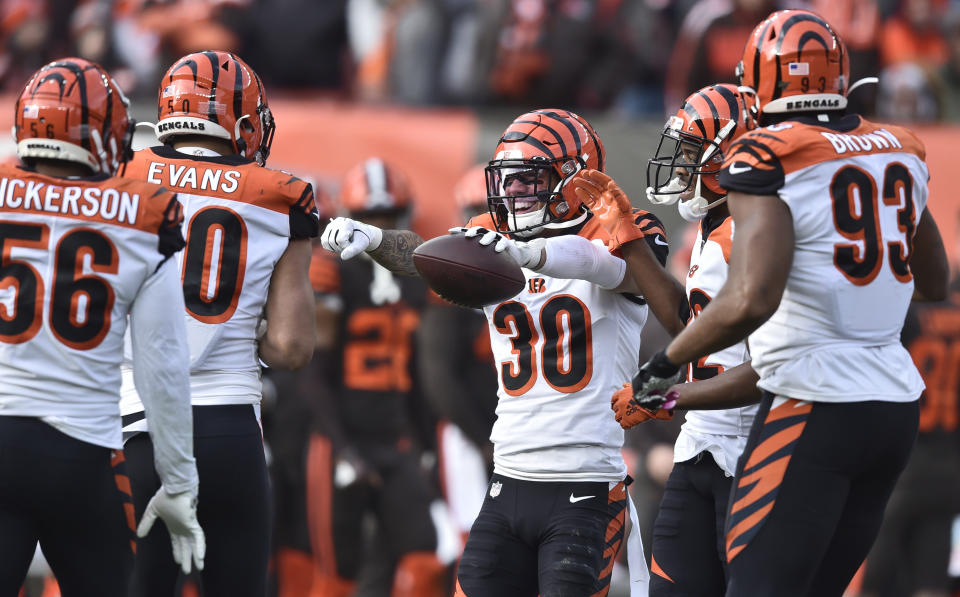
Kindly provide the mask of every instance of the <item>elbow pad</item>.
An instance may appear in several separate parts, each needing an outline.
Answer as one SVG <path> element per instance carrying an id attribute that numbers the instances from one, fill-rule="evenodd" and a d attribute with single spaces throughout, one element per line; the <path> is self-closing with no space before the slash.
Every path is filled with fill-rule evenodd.
<path id="1" fill-rule="evenodd" d="M 581 279 L 595 284 L 604 289 L 613 289 L 620 285 L 625 276 L 626 264 L 624 260 L 609 253 L 605 246 L 576 235 L 567 235 L 545 239 L 546 258 L 544 264 L 537 271 L 552 277 L 564 279 Z"/>

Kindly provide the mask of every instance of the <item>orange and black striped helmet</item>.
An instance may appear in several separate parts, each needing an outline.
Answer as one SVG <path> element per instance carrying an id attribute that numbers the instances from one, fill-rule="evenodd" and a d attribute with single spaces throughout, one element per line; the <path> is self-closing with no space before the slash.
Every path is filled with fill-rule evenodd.
<path id="1" fill-rule="evenodd" d="M 760 114 L 842 110 L 846 107 L 849 87 L 849 57 L 845 44 L 831 26 L 821 16 L 806 10 L 791 9 L 774 12 L 754 29 L 747 41 L 742 60 L 735 70 L 741 85 L 756 91 Z"/>
<path id="2" fill-rule="evenodd" d="M 81 163 L 96 173 L 115 174 L 121 164 L 131 157 L 131 145 L 134 123 L 128 112 L 129 102 L 107 71 L 97 64 L 81 58 L 65 58 L 47 64 L 34 74 L 24 87 L 16 103 L 14 132 L 18 156 L 26 163 L 36 159 L 54 159 Z"/>
<path id="3" fill-rule="evenodd" d="M 407 179 L 401 172 L 378 157 L 370 157 L 350 168 L 345 175 L 340 190 L 338 201 L 340 207 L 353 215 L 376 212 L 404 212 L 412 206 L 412 193 Z"/>
<path id="4" fill-rule="evenodd" d="M 672 203 L 692 187 L 697 175 L 700 182 L 716 194 L 725 195 L 726 191 L 719 185 L 718 176 L 726 151 L 734 139 L 756 127 L 756 102 L 753 94 L 742 93 L 735 85 L 718 84 L 705 87 L 687 97 L 682 107 L 666 123 L 654 158 L 649 160 L 647 170 L 648 197 L 653 203 L 664 204 Z"/>
<path id="5" fill-rule="evenodd" d="M 267 103 L 266 93 L 260 78 L 245 62 L 232 53 L 220 51 L 201 51 L 184 56 L 173 64 L 162 78 L 159 91 L 157 136 L 164 144 L 169 138 L 179 134 L 205 135 L 225 139 L 232 143 L 236 153 L 264 165 L 269 154 L 275 128 L 275 121 Z"/>
<path id="6" fill-rule="evenodd" d="M 604 171 L 605 155 L 603 145 L 597 133 L 587 121 L 575 113 L 560 109 L 539 109 L 520 115 L 509 125 L 501 137 L 494 157 L 486 168 L 488 207 L 498 229 L 527 234 L 532 234 L 544 227 L 559 228 L 575 225 L 586 218 L 587 210 L 573 194 L 563 192 L 565 184 L 579 169 L 588 168 Z"/>

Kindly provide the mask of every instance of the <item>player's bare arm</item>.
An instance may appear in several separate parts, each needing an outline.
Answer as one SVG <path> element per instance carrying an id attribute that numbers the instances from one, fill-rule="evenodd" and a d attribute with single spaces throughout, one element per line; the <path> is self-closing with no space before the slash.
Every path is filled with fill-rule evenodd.
<path id="1" fill-rule="evenodd" d="M 949 273 L 949 264 L 938 227 L 929 209 L 923 211 L 919 221 L 913 242 L 913 249 L 910 259 L 910 268 L 913 274 L 915 287 L 913 300 L 939 301 L 946 298 L 948 293 Z"/>
<path id="2" fill-rule="evenodd" d="M 417 234 L 408 230 L 382 230 L 382 240 L 378 248 L 369 252 L 370 256 L 376 261 L 388 269 L 396 273 L 409 276 L 418 276 L 413 260 L 413 254 L 415 249 L 425 241 Z"/>
<path id="3" fill-rule="evenodd" d="M 267 329 L 259 343 L 260 357 L 271 367 L 282 369 L 297 369 L 304 366 L 310 359 L 316 343 L 314 299 L 308 276 L 309 265 L 312 253 L 309 239 L 289 240 L 288 247 L 277 263 L 273 272 L 265 309 L 267 321 Z"/>
<path id="4" fill-rule="evenodd" d="M 681 314 L 687 309 L 687 301 L 683 286 L 663 268 L 646 242 L 633 241 L 622 246 L 621 253 L 626 263 L 627 274 L 616 292 L 627 292 L 643 296 L 656 317 L 671 336 L 675 336 L 683 330 L 685 324 Z"/>
<path id="5" fill-rule="evenodd" d="M 338 217 L 331 220 L 321 235 L 321 244 L 325 249 L 339 254 L 343 260 L 351 259 L 362 252 L 367 252 L 374 260 L 395 273 L 410 276 L 418 276 L 413 260 L 413 251 L 425 241 L 417 234 L 408 230 L 385 230 L 350 218 Z"/>
<path id="6" fill-rule="evenodd" d="M 670 392 L 676 392 L 674 408 L 688 410 L 711 410 L 735 408 L 758 403 L 763 395 L 756 385 L 759 377 L 748 361 L 708 379 L 672 386 Z"/>
<path id="7" fill-rule="evenodd" d="M 731 192 L 728 196 L 729 209 L 736 224 L 736 232 L 732 245 L 729 276 L 725 286 L 695 321 L 676 337 L 666 349 L 665 355 L 672 363 L 682 364 L 727 347 L 743 339 L 762 324 L 776 311 L 785 288 L 793 257 L 794 233 L 790 211 L 787 205 L 774 196 L 762 196 Z"/>
<path id="8" fill-rule="evenodd" d="M 615 291 L 640 295 L 645 298 L 658 319 L 672 337 L 683 329 L 685 323 L 681 313 L 686 310 L 686 298 L 684 289 L 660 264 L 647 242 L 636 242 L 649 239 L 636 222 L 636 214 L 627 196 L 616 182 L 605 173 L 594 170 L 582 170 L 569 184 L 574 194 L 588 206 L 610 236 L 609 247 L 619 249 L 626 264 L 626 275 Z M 653 240 L 666 246 L 666 239 L 658 238 L 654 231 Z"/>

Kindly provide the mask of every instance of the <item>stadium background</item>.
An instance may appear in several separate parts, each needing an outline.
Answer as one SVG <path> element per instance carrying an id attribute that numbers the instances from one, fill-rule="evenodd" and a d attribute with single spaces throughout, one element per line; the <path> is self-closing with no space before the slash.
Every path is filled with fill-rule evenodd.
<path id="1" fill-rule="evenodd" d="M 211 48 L 236 51 L 263 76 L 278 127 L 269 164 L 313 181 L 328 216 L 336 213 L 335 198 L 343 172 L 364 158 L 377 154 L 407 174 L 415 194 L 414 228 L 427 239 L 460 222 L 452 197 L 453 186 L 470 165 L 489 159 L 499 134 L 516 115 L 537 106 L 576 109 L 594 125 L 606 145 L 608 172 L 622 185 L 636 205 L 657 213 L 667 226 L 675 271 L 684 272 L 693 230 L 680 219 L 673 207 L 650 206 L 644 199 L 646 162 L 656 147 L 664 119 L 687 93 L 712 82 L 729 82 L 747 33 L 771 9 L 802 6 L 821 12 L 840 30 L 852 52 L 854 77 L 880 75 L 880 86 L 859 89 L 853 99 L 858 109 L 873 118 L 909 124 L 925 142 L 931 174 L 930 208 L 938 221 L 955 271 L 960 267 L 960 207 L 955 186 L 960 118 L 960 0 L 811 0 L 807 3 L 745 0 L 0 0 L 0 97 L 10 109 L 0 113 L 0 130 L 11 130 L 14 98 L 30 73 L 48 60 L 74 54 L 98 61 L 111 70 L 132 99 L 136 120 L 154 121 L 158 77 L 176 56 Z M 669 433 L 636 445 L 638 461 L 670 442 Z M 140 128 L 134 145 L 138 147 L 157 143 L 148 129 Z M 0 157 L 12 158 L 15 146 L 10 138 L 0 141 Z M 633 497 L 642 501 L 644 489 L 640 483 Z"/>

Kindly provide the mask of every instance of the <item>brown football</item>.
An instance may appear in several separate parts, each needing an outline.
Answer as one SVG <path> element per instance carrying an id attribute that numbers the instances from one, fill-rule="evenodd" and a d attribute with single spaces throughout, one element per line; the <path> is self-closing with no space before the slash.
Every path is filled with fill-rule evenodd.
<path id="1" fill-rule="evenodd" d="M 465 307 L 477 308 L 501 302 L 518 294 L 524 287 L 525 279 L 521 268 L 505 253 L 496 253 L 493 244 L 482 246 L 477 237 L 469 238 L 460 234 L 436 237 L 422 244 L 414 251 L 413 259 L 417 271 L 430 287 L 446 300 Z"/>

